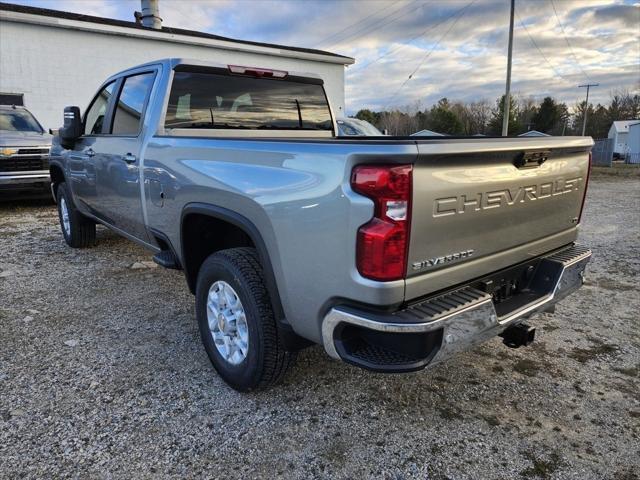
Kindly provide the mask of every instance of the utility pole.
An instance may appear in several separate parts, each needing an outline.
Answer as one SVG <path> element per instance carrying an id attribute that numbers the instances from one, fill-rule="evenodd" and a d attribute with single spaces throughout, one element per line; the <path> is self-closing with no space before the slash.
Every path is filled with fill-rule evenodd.
<path id="1" fill-rule="evenodd" d="M 580 88 L 585 88 L 587 89 L 586 94 L 586 101 L 585 105 L 583 121 L 582 136 L 585 136 L 587 120 L 588 108 L 589 91 L 591 86 L 592 87 L 599 86 L 598 82 L 593 84 L 589 84 L 581 85 L 577 86 Z"/>
<path id="2" fill-rule="evenodd" d="M 502 136 L 508 136 L 508 130 L 510 110 L 510 96 L 511 76 L 512 58 L 513 38 L 514 22 L 515 0 L 511 0 L 510 23 L 508 49 L 508 60 L 507 69 L 506 86 L 505 97 L 503 109 L 503 117 Z"/>

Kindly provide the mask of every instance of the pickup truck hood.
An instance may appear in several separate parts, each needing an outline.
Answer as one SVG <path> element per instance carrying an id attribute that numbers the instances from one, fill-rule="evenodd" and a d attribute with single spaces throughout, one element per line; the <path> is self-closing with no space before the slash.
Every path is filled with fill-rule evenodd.
<path id="1" fill-rule="evenodd" d="M 455 285 L 463 276 L 467 279 L 480 276 L 508 265 L 520 262 L 573 241 L 576 237 L 582 202 L 588 177 L 589 151 L 593 143 L 589 137 L 547 137 L 543 139 L 445 139 L 418 142 L 418 158 L 414 168 L 412 218 L 407 270 L 409 297 L 413 291 L 411 287 L 420 277 L 430 278 L 430 284 L 434 287 Z"/>
<path id="2" fill-rule="evenodd" d="M 23 132 L 0 130 L 0 147 L 10 147 L 19 146 L 23 147 L 51 145 L 53 136 L 47 133 L 27 132 Z"/>

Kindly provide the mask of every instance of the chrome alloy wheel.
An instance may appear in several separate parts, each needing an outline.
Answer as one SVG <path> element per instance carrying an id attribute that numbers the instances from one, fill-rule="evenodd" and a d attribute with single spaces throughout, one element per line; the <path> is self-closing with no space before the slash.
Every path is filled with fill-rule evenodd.
<path id="1" fill-rule="evenodd" d="M 249 334 L 245 311 L 238 295 L 232 287 L 226 281 L 217 281 L 210 287 L 207 299 L 207 317 L 209 329 L 217 349 L 224 360 L 233 365 L 238 365 L 246 358 L 248 351 Z"/>
<path id="2" fill-rule="evenodd" d="M 60 197 L 60 208 L 63 228 L 66 235 L 69 236 L 71 235 L 70 224 L 69 213 L 66 201 L 64 197 Z"/>

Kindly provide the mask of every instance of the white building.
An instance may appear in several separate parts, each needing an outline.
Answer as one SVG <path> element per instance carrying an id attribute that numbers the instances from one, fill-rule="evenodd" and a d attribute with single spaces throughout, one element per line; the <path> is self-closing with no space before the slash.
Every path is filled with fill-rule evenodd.
<path id="1" fill-rule="evenodd" d="M 78 105 L 83 111 L 100 85 L 108 76 L 135 65 L 162 58 L 173 57 L 192 58 L 220 63 L 314 73 L 324 79 L 326 91 L 336 116 L 345 116 L 344 73 L 345 66 L 355 63 L 352 58 L 317 50 L 237 40 L 200 32 L 167 27 L 153 28 L 137 23 L 25 6 L 0 3 L 0 100 L 4 103 L 23 103 L 47 129 L 61 127 L 64 105 Z"/>
<path id="2" fill-rule="evenodd" d="M 446 135 L 436 132 L 427 129 L 423 129 L 423 130 L 411 134 L 411 136 L 444 136 Z"/>
<path id="3" fill-rule="evenodd" d="M 629 126 L 628 141 L 628 146 L 629 150 L 628 161 L 630 163 L 640 163 L 640 121 L 636 121 L 636 123 L 634 123 Z"/>
<path id="4" fill-rule="evenodd" d="M 542 137 L 551 136 L 547 134 L 536 130 L 530 130 L 526 132 L 518 135 L 520 137 Z"/>
<path id="5" fill-rule="evenodd" d="M 614 139 L 614 152 L 625 156 L 628 152 L 628 145 L 629 127 L 633 124 L 638 123 L 640 120 L 629 120 L 625 121 L 614 121 L 611 126 L 607 137 Z"/>

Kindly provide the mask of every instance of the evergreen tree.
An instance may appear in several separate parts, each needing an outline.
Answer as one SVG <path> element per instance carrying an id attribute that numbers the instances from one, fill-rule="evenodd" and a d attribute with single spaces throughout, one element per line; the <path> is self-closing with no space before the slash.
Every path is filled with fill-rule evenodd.
<path id="1" fill-rule="evenodd" d="M 488 130 L 491 135 L 502 135 L 503 114 L 505 98 L 504 94 L 500 99 L 496 101 L 496 106 L 492 113 L 492 117 L 490 121 Z M 514 97 L 510 95 L 510 106 L 508 126 L 508 136 L 516 135 L 522 131 L 522 127 L 517 120 L 518 112 L 517 103 Z"/>
<path id="2" fill-rule="evenodd" d="M 437 105 L 433 106 L 430 112 L 430 129 L 436 132 L 451 135 L 460 135 L 464 134 L 464 128 L 462 122 L 458 117 L 451 109 L 448 99 L 444 98 L 439 100 Z"/>
<path id="3" fill-rule="evenodd" d="M 374 125 L 378 124 L 379 118 L 379 114 L 375 113 L 368 109 L 361 109 L 356 113 L 355 118 L 366 121 Z"/>
<path id="4" fill-rule="evenodd" d="M 534 129 L 547 134 L 552 134 L 558 125 L 561 125 L 561 121 L 563 120 L 563 112 L 559 104 L 558 105 L 552 97 L 545 97 L 538 109 L 532 120 L 534 125 Z"/>

